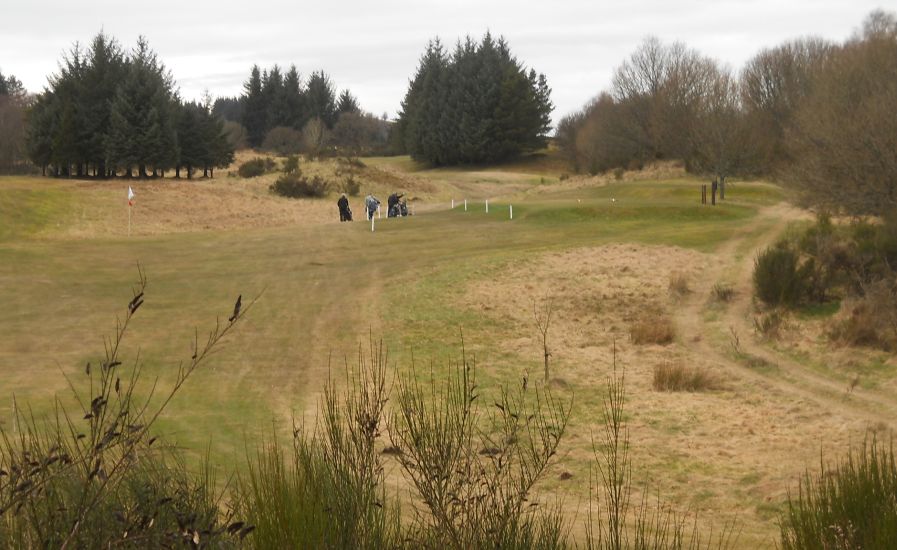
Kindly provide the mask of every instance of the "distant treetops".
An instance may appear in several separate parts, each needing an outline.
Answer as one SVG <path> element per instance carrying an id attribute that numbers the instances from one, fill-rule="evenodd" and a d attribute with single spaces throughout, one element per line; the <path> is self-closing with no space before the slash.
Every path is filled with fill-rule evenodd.
<path id="1" fill-rule="evenodd" d="M 528 151 L 544 147 L 550 127 L 550 115 L 553 108 L 550 98 L 550 90 L 544 75 L 525 68 L 512 54 L 504 38 L 494 39 L 488 32 L 478 44 L 469 37 L 458 43 L 450 56 L 437 38 L 430 42 L 408 87 L 394 132 L 393 143 L 413 158 L 436 165 L 498 162 Z"/>
<path id="2" fill-rule="evenodd" d="M 205 175 L 212 175 L 214 168 L 228 166 L 233 158 L 233 150 L 224 133 L 221 121 L 212 116 L 208 98 L 203 104 L 182 101 L 177 95 L 172 77 L 142 36 L 132 52 L 124 52 L 116 40 L 100 32 L 92 41 L 87 52 L 77 45 L 61 60 L 59 73 L 49 77 L 49 87 L 37 96 L 30 111 L 26 144 L 29 158 L 46 173 L 48 167 L 54 175 L 110 177 L 135 174 L 142 177 L 174 169 L 178 178 L 182 168 L 190 178 L 196 169 L 202 169 Z"/>

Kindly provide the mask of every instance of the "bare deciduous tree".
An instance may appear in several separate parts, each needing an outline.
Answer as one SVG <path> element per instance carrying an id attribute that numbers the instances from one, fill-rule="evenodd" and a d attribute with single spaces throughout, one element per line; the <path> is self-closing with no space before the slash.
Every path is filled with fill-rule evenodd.
<path id="1" fill-rule="evenodd" d="M 543 351 L 544 367 L 544 379 L 547 384 L 550 372 L 549 366 L 551 354 L 548 343 L 548 338 L 552 313 L 553 313 L 553 301 L 550 297 L 542 305 L 541 309 L 537 306 L 537 302 L 533 298 L 533 313 L 535 321 L 541 337 Z"/>

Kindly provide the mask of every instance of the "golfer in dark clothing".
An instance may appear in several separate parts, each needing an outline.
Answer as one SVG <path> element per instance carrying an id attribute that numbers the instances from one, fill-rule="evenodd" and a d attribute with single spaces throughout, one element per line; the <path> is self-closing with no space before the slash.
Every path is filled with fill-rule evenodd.
<path id="1" fill-rule="evenodd" d="M 352 216 L 351 211 L 349 207 L 349 202 L 345 194 L 343 193 L 337 202 L 339 210 L 341 222 L 348 221 L 352 221 Z"/>
<path id="2" fill-rule="evenodd" d="M 388 217 L 397 217 L 400 215 L 400 211 L 398 207 L 401 197 L 405 195 L 398 193 L 394 193 L 388 196 Z"/>

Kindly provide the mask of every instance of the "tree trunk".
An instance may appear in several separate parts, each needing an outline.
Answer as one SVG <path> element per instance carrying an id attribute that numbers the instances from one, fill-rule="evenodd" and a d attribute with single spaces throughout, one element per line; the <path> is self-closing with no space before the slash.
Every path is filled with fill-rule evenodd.
<path id="1" fill-rule="evenodd" d="M 175 167 L 175 177 L 176 179 L 180 179 L 180 167 L 179 165 Z"/>
<path id="2" fill-rule="evenodd" d="M 187 179 L 190 180 L 192 179 L 193 170 L 192 165 L 188 164 L 187 165 L 186 167 L 187 171 Z"/>

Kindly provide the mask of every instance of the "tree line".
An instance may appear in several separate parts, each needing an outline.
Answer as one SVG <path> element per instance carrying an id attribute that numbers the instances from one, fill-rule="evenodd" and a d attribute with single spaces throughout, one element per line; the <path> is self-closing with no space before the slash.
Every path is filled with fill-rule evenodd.
<path id="1" fill-rule="evenodd" d="M 656 159 L 682 159 L 690 172 L 709 174 L 721 181 L 730 176 L 757 175 L 788 182 L 801 190 L 808 203 L 851 214 L 882 214 L 897 207 L 897 120 L 892 113 L 897 101 L 897 20 L 893 14 L 878 10 L 871 13 L 853 36 L 841 45 L 813 37 L 795 40 L 758 52 L 738 74 L 680 43 L 666 44 L 649 37 L 614 72 L 611 88 L 559 123 L 556 138 L 575 170 L 598 173 L 618 167 L 637 168 Z"/>
<path id="2" fill-rule="evenodd" d="M 0 172 L 19 172 L 28 170 L 28 164 L 24 149 L 25 119 L 25 111 L 27 106 L 28 98 L 22 83 L 13 75 L 5 76 L 0 70 Z"/>
<path id="3" fill-rule="evenodd" d="M 488 32 L 478 44 L 470 38 L 458 43 L 452 55 L 447 53 L 438 38 L 429 43 L 403 100 L 393 140 L 398 150 L 409 153 L 413 158 L 437 165 L 495 162 L 507 159 L 523 152 L 544 147 L 550 127 L 550 114 L 553 108 L 545 75 L 526 69 L 511 53 L 507 42 L 502 38 L 495 40 Z"/>
<path id="4" fill-rule="evenodd" d="M 211 114 L 211 102 L 208 98 L 202 103 L 183 101 L 178 95 L 171 75 L 142 36 L 132 51 L 126 52 L 117 41 L 101 32 L 94 37 L 86 51 L 77 45 L 61 60 L 59 72 L 49 78 L 49 87 L 35 97 L 29 111 L 25 145 L 29 159 L 44 172 L 59 176 L 99 177 L 164 175 L 164 171 L 174 169 L 176 178 L 184 170 L 189 179 L 200 168 L 205 176 L 213 176 L 214 168 L 228 166 L 233 160 L 233 151 L 220 120 Z"/>
<path id="5" fill-rule="evenodd" d="M 288 154 L 302 152 L 316 156 L 328 148 L 341 151 L 351 156 L 367 152 L 382 151 L 388 143 L 389 125 L 385 117 L 379 118 L 363 111 L 357 98 L 347 89 L 337 95 L 336 86 L 324 70 L 314 71 L 304 80 L 294 64 L 284 73 L 278 65 L 263 70 L 254 64 L 243 87 L 243 94 L 239 97 L 218 98 L 212 112 L 231 122 L 231 128 L 248 146 Z"/>

